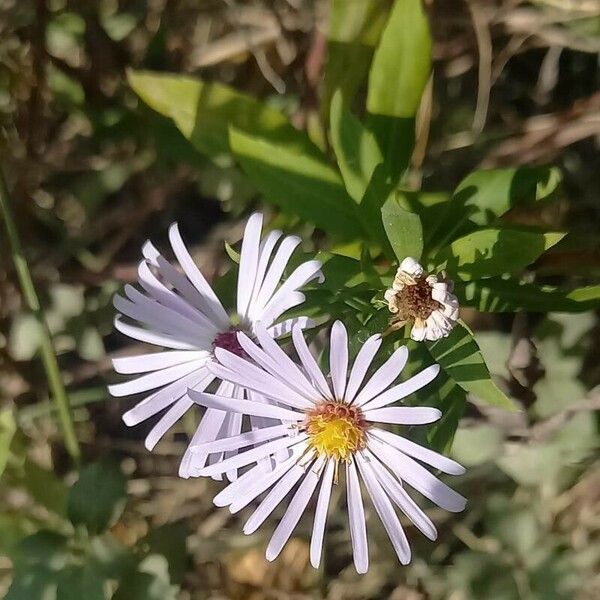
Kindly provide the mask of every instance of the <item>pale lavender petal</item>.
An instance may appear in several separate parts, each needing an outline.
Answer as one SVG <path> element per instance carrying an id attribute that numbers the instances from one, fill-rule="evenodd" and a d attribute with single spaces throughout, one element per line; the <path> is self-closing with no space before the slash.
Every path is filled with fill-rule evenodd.
<path id="1" fill-rule="evenodd" d="M 379 368 L 362 389 L 355 398 L 355 403 L 360 406 L 370 400 L 393 383 L 404 367 L 408 358 L 408 351 L 404 346 L 397 349 L 387 361 Z"/>
<path id="2" fill-rule="evenodd" d="M 363 411 L 382 407 L 402 399 L 424 387 L 436 377 L 440 369 L 439 365 L 435 364 L 428 367 L 402 383 L 392 387 L 382 394 L 365 403 L 362 407 Z"/>
<path id="3" fill-rule="evenodd" d="M 335 467 L 335 460 L 329 459 L 322 477 L 322 481 L 318 497 L 311 538 L 310 549 L 310 560 L 313 567 L 318 568 L 321 560 L 324 534 L 332 487 Z"/>
<path id="4" fill-rule="evenodd" d="M 417 425 L 433 423 L 438 420 L 442 414 L 439 409 L 428 407 L 390 407 L 365 411 L 364 416 L 367 421 L 399 424 L 402 425 Z"/>
<path id="5" fill-rule="evenodd" d="M 316 361 L 310 352 L 307 345 L 302 331 L 299 326 L 295 326 L 292 331 L 293 341 L 296 351 L 307 374 L 316 388 L 323 396 L 323 398 L 332 399 L 334 398 L 324 376 L 319 367 Z"/>
<path id="6" fill-rule="evenodd" d="M 335 321 L 332 327 L 330 338 L 330 368 L 335 398 L 341 401 L 344 397 L 346 384 L 348 365 L 348 344 L 347 331 L 341 321 Z"/>
<path id="7" fill-rule="evenodd" d="M 207 351 L 167 351 L 154 353 L 136 355 L 125 357 L 112 358 L 112 363 L 113 367 L 117 373 L 124 374 L 134 374 L 148 372 L 200 360 L 207 360 L 210 355 Z"/>
<path id="8" fill-rule="evenodd" d="M 237 312 L 242 318 L 246 318 L 249 304 L 253 291 L 256 278 L 259 256 L 260 237 L 262 228 L 262 215 L 259 213 L 254 213 L 248 220 L 245 228 L 240 255 L 240 260 L 237 291 Z"/>
<path id="9" fill-rule="evenodd" d="M 354 362 L 350 375 L 345 395 L 346 402 L 349 403 L 353 401 L 375 356 L 381 345 L 382 341 L 381 335 L 377 334 L 367 339 L 359 351 Z"/>
<path id="10" fill-rule="evenodd" d="M 445 473 L 453 475 L 461 475 L 465 473 L 465 469 L 462 465 L 447 457 L 424 447 L 398 435 L 381 429 L 376 428 L 370 430 L 370 434 L 374 435 L 383 442 L 391 444 L 404 453 L 437 469 Z"/>
<path id="11" fill-rule="evenodd" d="M 358 466 L 374 506 L 384 526 L 396 553 L 401 563 L 405 565 L 409 563 L 411 558 L 411 551 L 408 541 L 392 505 L 388 497 L 375 476 L 370 466 L 360 454 L 356 454 L 356 459 Z"/>
<path id="12" fill-rule="evenodd" d="M 306 474 L 283 516 L 273 534 L 266 550 L 266 556 L 267 560 L 272 561 L 278 556 L 291 535 L 312 496 L 320 478 L 320 471 L 325 460 L 320 456 Z"/>
<path id="13" fill-rule="evenodd" d="M 346 462 L 346 469 L 347 495 L 349 521 L 353 553 L 353 557 L 356 570 L 360 574 L 365 574 L 368 570 L 369 562 L 365 515 L 358 477 L 354 462 Z"/>

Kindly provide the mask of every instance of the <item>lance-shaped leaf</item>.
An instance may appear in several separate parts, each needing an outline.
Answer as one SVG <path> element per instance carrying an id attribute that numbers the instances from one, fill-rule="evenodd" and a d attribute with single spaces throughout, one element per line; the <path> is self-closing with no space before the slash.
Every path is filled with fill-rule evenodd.
<path id="1" fill-rule="evenodd" d="M 422 5 L 422 0 L 396 0 L 374 56 L 369 75 L 369 86 L 367 99 L 368 127 L 375 133 L 390 173 L 398 178 L 407 166 L 414 146 L 415 126 L 415 116 L 419 107 L 423 91 L 430 76 L 431 68 L 431 51 L 432 43 L 427 18 Z"/>
<path id="2" fill-rule="evenodd" d="M 423 248 L 423 234 L 421 222 L 419 216 L 405 208 L 406 202 L 402 192 L 397 192 L 386 201 L 381 210 L 383 225 L 390 243 L 399 262 L 409 256 L 419 260 L 421 256 Z"/>
<path id="3" fill-rule="evenodd" d="M 366 129 L 357 117 L 345 108 L 342 93 L 338 90 L 334 95 L 332 101 L 330 122 L 332 143 L 346 188 L 351 197 L 357 202 L 361 201 L 373 173 L 378 164 L 384 161 L 373 133 Z"/>
<path id="4" fill-rule="evenodd" d="M 514 279 L 490 278 L 477 281 L 456 283 L 454 292 L 457 296 L 461 305 L 471 306 L 482 312 L 515 312 L 521 310 L 536 312 L 565 312 L 576 313 L 594 309 L 600 306 L 600 286 L 592 286 L 580 288 L 567 292 L 554 287 L 520 282 Z"/>
<path id="5" fill-rule="evenodd" d="M 347 194 L 339 174 L 327 164 L 324 157 L 318 158 L 256 136 L 251 136 L 233 128 L 230 131 L 230 143 L 232 151 L 247 175 L 266 200 L 278 206 L 286 213 L 297 216 L 323 229 L 344 239 L 353 239 L 361 236 L 362 232 L 356 213 L 356 205 Z"/>
<path id="6" fill-rule="evenodd" d="M 471 173 L 461 181 L 450 200 L 437 214 L 437 220 L 429 229 L 428 238 L 437 243 L 437 248 L 478 227 L 493 225 L 499 217 L 514 207 L 528 205 L 549 197 L 559 184 L 561 178 L 559 169 L 546 167 L 518 167 L 476 171 Z"/>
<path id="7" fill-rule="evenodd" d="M 249 134 L 259 135 L 290 149 L 309 154 L 319 155 L 319 150 L 314 146 L 305 133 L 294 128 L 287 117 L 280 111 L 224 84 L 218 83 L 208 83 L 193 77 L 144 71 L 128 71 L 128 81 L 132 88 L 145 103 L 159 113 L 172 119 L 178 128 L 197 150 L 211 157 L 229 152 L 229 127 L 233 126 Z"/>
<path id="8" fill-rule="evenodd" d="M 375 48 L 379 40 L 388 16 L 391 0 L 361 0 L 357 2 L 348 2 L 348 0 L 331 0 L 330 23 L 327 44 L 327 59 L 324 75 L 324 91 L 322 105 L 324 121 L 329 117 L 329 104 L 335 91 L 340 89 L 346 98 L 352 98 L 367 74 Z"/>
<path id="9" fill-rule="evenodd" d="M 564 236 L 565 232 L 544 232 L 510 229 L 490 228 L 475 231 L 454 241 L 451 245 L 441 250 L 436 257 L 436 261 L 441 268 L 445 268 L 452 276 L 465 280 L 478 279 L 497 276 L 506 273 L 516 273 L 532 263 L 545 251 L 560 241 Z"/>
<path id="10" fill-rule="evenodd" d="M 464 323 L 459 322 L 448 337 L 440 339 L 434 342 L 425 342 L 434 360 L 439 363 L 449 377 L 466 391 L 471 393 L 487 404 L 506 409 L 515 410 L 515 405 L 497 386 L 492 380 L 482 354 L 471 330 Z"/>

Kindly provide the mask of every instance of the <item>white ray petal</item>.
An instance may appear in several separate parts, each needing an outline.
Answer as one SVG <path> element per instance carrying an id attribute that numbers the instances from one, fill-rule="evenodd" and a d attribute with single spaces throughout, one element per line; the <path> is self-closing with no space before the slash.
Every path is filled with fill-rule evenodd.
<path id="1" fill-rule="evenodd" d="M 268 309 L 257 314 L 256 320 L 262 321 L 266 327 L 271 326 L 285 312 L 301 304 L 305 301 L 305 296 L 302 292 L 294 291 L 278 297 L 277 301 L 270 305 Z"/>
<path id="2" fill-rule="evenodd" d="M 382 343 L 381 335 L 377 334 L 367 339 L 359 351 L 352 367 L 345 394 L 345 399 L 348 404 L 353 401 L 364 379 L 365 375 Z"/>
<path id="3" fill-rule="evenodd" d="M 354 462 L 346 462 L 346 469 L 347 496 L 348 508 L 348 513 L 352 545 L 355 568 L 359 574 L 367 573 L 369 564 L 368 549 L 365 516 L 359 481 Z"/>
<path id="4" fill-rule="evenodd" d="M 415 461 L 394 448 L 371 437 L 369 448 L 399 479 L 405 482 L 440 507 L 451 512 L 459 512 L 463 510 L 466 504 L 466 499 L 437 478 Z"/>
<path id="5" fill-rule="evenodd" d="M 226 368 L 230 373 L 220 372 L 223 379 L 230 380 L 242 386 L 252 389 L 269 397 L 286 404 L 304 409 L 312 407 L 313 402 L 297 392 L 285 382 L 278 379 L 249 361 L 234 354 L 222 348 L 215 348 L 215 357 L 222 367 Z"/>
<path id="6" fill-rule="evenodd" d="M 373 398 L 390 385 L 398 376 L 406 364 L 408 357 L 408 351 L 404 345 L 395 351 L 392 355 L 375 373 L 364 386 L 355 398 L 355 403 L 360 406 Z"/>
<path id="7" fill-rule="evenodd" d="M 122 419 L 127 426 L 134 426 L 151 417 L 172 404 L 181 397 L 186 394 L 188 388 L 203 389 L 208 386 L 214 377 L 206 368 L 202 367 L 199 370 L 187 375 L 155 392 L 138 403 L 132 408 L 123 414 Z"/>
<path id="8" fill-rule="evenodd" d="M 311 538 L 310 549 L 310 562 L 314 568 L 318 568 L 321 560 L 324 534 L 333 481 L 335 465 L 335 461 L 331 458 L 327 464 L 323 473 L 321 486 L 319 492 L 315 513 Z"/>
<path id="9" fill-rule="evenodd" d="M 299 457 L 305 453 L 307 448 L 306 441 L 293 447 L 288 458 L 279 462 L 275 463 L 275 467 L 270 471 L 266 472 L 258 466 L 250 470 L 254 475 L 240 486 L 235 485 L 239 482 L 232 484 L 215 497 L 215 504 L 220 505 L 225 505 L 230 504 L 229 509 L 232 514 L 238 512 L 244 508 L 270 487 L 277 481 L 291 468 L 298 462 Z M 242 476 L 245 477 L 246 473 Z"/>
<path id="10" fill-rule="evenodd" d="M 193 476 L 197 476 L 197 471 L 204 467 L 208 457 L 208 453 L 201 454 L 193 451 L 193 448 L 198 447 L 202 444 L 214 440 L 219 431 L 227 413 L 214 409 L 207 409 L 200 422 L 184 455 L 179 471 L 179 476 L 186 478 Z"/>
<path id="11" fill-rule="evenodd" d="M 272 561 L 278 556 L 291 535 L 312 496 L 320 478 L 320 473 L 324 463 L 323 457 L 319 457 L 307 472 L 298 489 L 294 495 L 285 513 L 274 532 L 268 545 L 266 551 L 266 556 L 267 560 Z"/>
<path id="12" fill-rule="evenodd" d="M 154 426 L 145 439 L 145 446 L 147 450 L 151 451 L 163 436 L 187 411 L 194 403 L 185 395 L 173 404 L 170 409 L 166 412 Z"/>
<path id="13" fill-rule="evenodd" d="M 231 469 L 243 467 L 273 453 L 282 448 L 288 448 L 302 442 L 307 438 L 306 434 L 300 434 L 294 438 L 289 436 L 277 439 L 246 451 L 224 460 L 217 464 L 211 465 L 202 469 L 200 473 L 203 476 L 207 476 L 220 473 L 224 473 Z"/>
<path id="14" fill-rule="evenodd" d="M 405 565 L 409 563 L 411 558 L 411 551 L 408 541 L 390 500 L 381 486 L 370 466 L 360 454 L 356 454 L 356 461 L 374 506 L 384 526 L 396 553 L 401 563 Z"/>
<path id="15" fill-rule="evenodd" d="M 210 354 L 205 351 L 166 351 L 153 353 L 136 355 L 125 357 L 113 358 L 112 363 L 113 367 L 117 373 L 124 374 L 132 374 L 143 373 L 158 370 L 177 365 L 194 361 L 205 360 L 209 358 Z"/>
<path id="16" fill-rule="evenodd" d="M 364 416 L 367 421 L 376 422 L 391 423 L 403 425 L 419 425 L 432 423 L 440 419 L 442 413 L 439 409 L 428 407 L 406 407 L 392 407 L 369 410 L 364 412 Z"/>
<path id="17" fill-rule="evenodd" d="M 286 266 L 292 254 L 301 241 L 300 237 L 294 236 L 286 236 L 279 246 L 271 263 L 266 273 L 264 280 L 252 306 L 252 310 L 247 316 L 252 320 L 258 320 L 259 316 L 263 311 L 263 309 L 272 296 L 280 281 Z"/>
<path id="18" fill-rule="evenodd" d="M 255 284 L 259 258 L 259 249 L 263 218 L 260 213 L 255 213 L 250 216 L 245 227 L 240 255 L 240 259 L 237 290 L 237 312 L 244 319 L 247 315 L 248 308 Z"/>
<path id="19" fill-rule="evenodd" d="M 259 257 L 256 275 L 252 293 L 249 304 L 248 313 L 251 314 L 253 305 L 256 301 L 257 297 L 263 283 L 268 265 L 270 261 L 273 251 L 277 243 L 283 234 L 278 230 L 273 230 L 261 241 L 259 249 Z"/>
<path id="20" fill-rule="evenodd" d="M 315 326 L 315 322 L 311 319 L 307 317 L 295 317 L 283 321 L 267 329 L 267 331 L 271 337 L 278 339 L 277 338 L 290 334 L 294 326 L 297 325 L 302 329 L 308 328 L 312 328 Z"/>
<path id="21" fill-rule="evenodd" d="M 305 473 L 305 468 L 299 464 L 295 464 L 286 474 L 282 476 L 259 505 L 244 525 L 243 530 L 246 536 L 256 531 L 279 504 L 297 482 Z"/>
<path id="22" fill-rule="evenodd" d="M 379 438 L 382 442 L 391 444 L 404 453 L 437 469 L 445 473 L 453 475 L 461 475 L 465 473 L 465 468 L 455 461 L 441 454 L 424 447 L 396 434 L 377 428 L 373 428 L 369 433 Z"/>
<path id="23" fill-rule="evenodd" d="M 206 363 L 205 359 L 181 364 L 152 372 L 119 384 L 108 385 L 108 390 L 111 395 L 116 397 L 120 397 L 144 392 L 167 385 L 203 367 Z"/>
<path id="24" fill-rule="evenodd" d="M 208 407 L 233 412 L 237 412 L 249 415 L 261 416 L 290 421 L 299 421 L 303 419 L 305 415 L 281 407 L 268 404 L 263 404 L 247 400 L 235 400 L 222 396 L 197 392 L 190 390 L 190 397 L 196 403 Z"/>
<path id="25" fill-rule="evenodd" d="M 437 375 L 440 369 L 439 365 L 434 364 L 421 371 L 406 381 L 390 388 L 385 392 L 365 403 L 362 407 L 363 410 L 368 410 L 383 407 L 406 397 L 424 387 L 432 381 Z"/>
<path id="26" fill-rule="evenodd" d="M 231 450 L 235 450 L 261 442 L 274 439 L 285 435 L 289 435 L 290 430 L 288 425 L 278 425 L 262 429 L 258 429 L 242 433 L 236 436 L 202 443 L 194 445 L 190 445 L 191 452 L 197 453 L 210 452 L 208 453 L 221 452 Z"/>
<path id="27" fill-rule="evenodd" d="M 347 331 L 341 321 L 335 321 L 331 329 L 329 354 L 330 369 L 335 398 L 340 400 L 344 398 L 346 384 L 348 365 L 348 344 Z"/>
<path id="28" fill-rule="evenodd" d="M 292 331 L 293 341 L 296 351 L 307 374 L 318 391 L 322 394 L 324 398 L 333 399 L 332 393 L 322 372 L 307 346 L 303 333 L 299 326 L 295 326 Z"/>
<path id="29" fill-rule="evenodd" d="M 315 278 L 322 280 L 321 265 L 320 261 L 312 260 L 303 263 L 296 268 L 275 293 L 265 305 L 262 312 L 265 313 L 270 313 L 273 308 L 281 303 L 283 298 L 290 296 L 294 292 Z"/>
<path id="30" fill-rule="evenodd" d="M 294 362 L 287 355 L 278 344 L 267 332 L 267 331 L 261 323 L 257 323 L 254 329 L 258 340 L 263 349 L 272 360 L 270 366 L 275 368 L 273 375 L 289 383 L 293 382 L 294 386 L 303 396 L 312 401 L 320 399 L 320 395 L 318 392 Z M 238 334 L 239 339 L 245 334 Z M 251 343 L 249 339 L 246 336 L 247 341 Z"/>
<path id="31" fill-rule="evenodd" d="M 177 224 L 175 223 L 169 227 L 169 237 L 171 245 L 179 263 L 190 281 L 201 294 L 203 301 L 202 309 L 205 314 L 211 315 L 216 323 L 228 323 L 228 316 L 221 303 L 191 257 L 181 237 Z"/>
<path id="32" fill-rule="evenodd" d="M 391 475 L 389 471 L 382 464 L 371 452 L 365 449 L 364 454 L 369 460 L 369 464 L 372 466 L 379 481 L 390 497 L 415 526 L 427 537 L 433 541 L 437 538 L 437 531 L 434 524 L 419 506 L 413 500 L 404 489 L 399 481 Z"/>
<path id="33" fill-rule="evenodd" d="M 170 335 L 156 332 L 126 323 L 122 320 L 121 315 L 117 315 L 114 320 L 114 325 L 116 329 L 125 335 L 136 340 L 159 346 L 169 348 L 183 350 L 198 350 L 198 346 L 178 339 Z"/>

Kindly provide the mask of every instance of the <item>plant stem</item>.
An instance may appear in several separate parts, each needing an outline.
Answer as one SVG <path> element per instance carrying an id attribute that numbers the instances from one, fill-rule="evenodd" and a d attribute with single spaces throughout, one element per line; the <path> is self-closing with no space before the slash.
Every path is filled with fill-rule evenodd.
<path id="1" fill-rule="evenodd" d="M 0 166 L 0 212 L 3 214 L 14 264 L 26 304 L 36 318 L 41 332 L 40 353 L 47 378 L 50 391 L 55 403 L 63 434 L 65 447 L 75 463 L 79 463 L 80 453 L 79 443 L 76 436 L 68 399 L 64 386 L 50 332 L 42 310 L 21 244 L 11 208 L 9 193 L 3 173 Z"/>

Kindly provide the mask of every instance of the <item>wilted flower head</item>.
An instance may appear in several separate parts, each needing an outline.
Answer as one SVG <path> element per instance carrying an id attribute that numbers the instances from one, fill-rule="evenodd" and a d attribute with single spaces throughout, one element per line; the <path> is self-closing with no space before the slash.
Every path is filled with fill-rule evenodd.
<path id="1" fill-rule="evenodd" d="M 453 282 L 440 275 L 429 275 L 425 273 L 423 268 L 413 257 L 407 257 L 402 262 L 396 273 L 392 287 L 385 292 L 384 296 L 390 310 L 395 316 L 392 321 L 392 328 L 396 329 L 408 322 L 412 322 L 411 338 L 416 341 L 422 341 L 426 339 L 432 341 L 448 336 L 457 322 L 459 305 L 456 297 L 453 293 Z"/>
<path id="2" fill-rule="evenodd" d="M 219 348 L 216 352 L 218 361 L 208 366 L 210 370 L 224 381 L 243 386 L 272 402 L 257 401 L 252 397 L 245 401 L 189 390 L 190 398 L 209 409 L 225 410 L 265 418 L 281 420 L 281 424 L 199 445 L 193 450 L 211 455 L 251 448 L 199 471 L 200 475 L 214 475 L 277 457 L 273 470 L 266 470 L 260 463 L 252 467 L 215 497 L 215 505 L 229 507 L 232 513 L 238 512 L 264 492 L 270 490 L 244 525 L 246 535 L 256 531 L 299 482 L 299 486 L 289 501 L 266 550 L 267 560 L 274 560 L 282 550 L 320 483 L 312 532 L 310 559 L 315 569 L 320 564 L 325 527 L 332 486 L 342 470 L 345 474 L 350 531 L 356 570 L 362 574 L 369 568 L 365 514 L 359 480 L 360 476 L 401 562 L 406 565 L 412 556 L 409 544 L 394 508 L 394 503 L 424 535 L 433 540 L 437 537 L 436 527 L 405 490 L 405 483 L 447 511 L 461 511 L 465 505 L 465 499 L 439 480 L 419 463 L 425 463 L 446 473 L 461 474 L 465 471 L 458 463 L 386 430 L 376 424 L 422 425 L 437 421 L 442 414 L 437 408 L 392 405 L 431 382 L 440 369 L 433 364 L 402 383 L 392 385 L 408 360 L 406 347 L 399 348 L 369 379 L 366 374 L 381 344 L 381 337 L 377 335 L 367 339 L 350 369 L 348 362 L 348 341 L 345 326 L 339 321 L 332 326 L 330 349 L 330 384 L 311 354 L 299 327 L 293 327 L 293 342 L 302 366 L 295 364 L 261 326 L 256 328 L 258 345 L 242 332 L 237 336 L 248 359 Z"/>
<path id="3" fill-rule="evenodd" d="M 222 348 L 240 356 L 245 355 L 237 339 L 237 331 L 244 331 L 252 335 L 257 324 L 261 323 L 271 336 L 276 337 L 290 332 L 293 325 L 308 326 L 309 320 L 303 316 L 278 322 L 284 312 L 302 303 L 305 297 L 298 289 L 314 279 L 322 279 L 319 262 L 314 260 L 302 263 L 281 283 L 284 271 L 291 256 L 301 240 L 295 236 L 284 237 L 276 248 L 282 235 L 281 231 L 272 231 L 261 242 L 262 214 L 253 214 L 245 227 L 241 251 L 237 291 L 237 315 L 230 316 L 192 259 L 174 223 L 169 230 L 169 238 L 180 269 L 166 260 L 149 241 L 143 247 L 144 260 L 139 264 L 138 279 L 142 292 L 127 284 L 124 289 L 125 297 L 115 295 L 114 304 L 120 313 L 115 320 L 115 328 L 136 340 L 167 348 L 164 352 L 114 359 L 113 364 L 116 371 L 125 374 L 144 374 L 126 382 L 108 386 L 112 396 L 151 393 L 122 416 L 127 426 L 135 425 L 164 411 L 146 438 L 146 448 L 152 449 L 168 429 L 194 405 L 188 394 L 188 389 L 203 391 L 218 377 L 206 368 L 214 359 L 215 351 Z M 242 414 L 207 409 L 193 437 L 192 445 L 240 433 L 242 426 Z M 207 457 L 186 451 L 181 464 L 180 474 L 187 477 L 203 466 Z M 246 398 L 250 393 L 240 386 L 229 382 L 221 382 L 218 389 L 219 395 L 240 399 Z M 253 429 L 270 424 L 269 420 L 253 416 L 249 420 Z M 237 473 L 233 469 L 227 476 L 234 479 Z M 123 317 L 133 320 L 135 324 L 127 323 Z"/>

